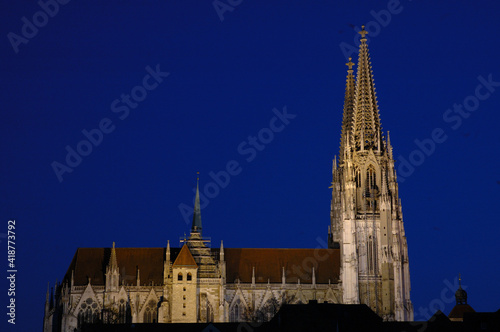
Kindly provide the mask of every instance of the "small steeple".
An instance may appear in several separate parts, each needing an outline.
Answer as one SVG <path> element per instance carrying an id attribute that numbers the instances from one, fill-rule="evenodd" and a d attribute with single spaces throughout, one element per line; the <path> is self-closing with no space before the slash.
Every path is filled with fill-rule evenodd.
<path id="1" fill-rule="evenodd" d="M 388 155 L 390 159 L 393 159 L 393 148 L 391 144 L 390 137 L 390 133 L 391 132 L 387 131 L 387 149 Z"/>
<path id="2" fill-rule="evenodd" d="M 283 265 L 282 270 L 282 285 L 284 286 L 286 282 L 286 280 L 285 269 Z"/>
<path id="3" fill-rule="evenodd" d="M 459 288 L 456 292 L 455 294 L 456 302 L 457 305 L 462 304 L 467 304 L 467 292 L 461 288 L 461 276 L 459 273 Z"/>
<path id="4" fill-rule="evenodd" d="M 166 256 L 166 259 L 167 263 L 170 263 L 170 247 L 169 240 L 167 240 Z"/>
<path id="5" fill-rule="evenodd" d="M 456 301 L 456 305 L 451 311 L 448 317 L 451 321 L 463 321 L 464 314 L 468 313 L 475 312 L 475 311 L 471 306 L 467 304 L 467 292 L 462 288 L 461 283 L 461 277 L 459 273 L 459 287 L 455 294 Z"/>
<path id="6" fill-rule="evenodd" d="M 313 286 L 316 285 L 316 282 L 315 269 L 313 265 L 312 272 L 312 284 Z"/>
<path id="7" fill-rule="evenodd" d="M 112 272 L 117 271 L 118 269 L 116 254 L 115 246 L 115 242 L 113 242 L 112 246 L 110 259 L 108 265 L 108 269 Z"/>
<path id="8" fill-rule="evenodd" d="M 170 274 L 171 261 L 170 244 L 168 239 L 167 241 L 166 256 L 165 258 L 163 275 L 164 279 L 164 283 L 166 283 Z"/>
<path id="9" fill-rule="evenodd" d="M 191 232 L 201 233 L 202 229 L 201 214 L 200 204 L 199 193 L 199 172 L 197 172 L 197 185 L 196 192 L 194 209 L 193 214 L 193 219 Z"/>
<path id="10" fill-rule="evenodd" d="M 224 261 L 225 257 L 224 256 L 224 251 L 223 242 L 221 239 L 220 252 L 220 261 Z"/>
<path id="11" fill-rule="evenodd" d="M 252 286 L 255 286 L 255 268 L 253 265 L 252 270 Z"/>

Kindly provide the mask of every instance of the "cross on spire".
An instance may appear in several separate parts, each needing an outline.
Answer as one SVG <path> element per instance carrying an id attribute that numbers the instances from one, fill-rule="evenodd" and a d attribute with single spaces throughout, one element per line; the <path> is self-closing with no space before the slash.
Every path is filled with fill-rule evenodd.
<path id="1" fill-rule="evenodd" d="M 366 39 L 365 36 L 369 33 L 365 30 L 365 26 L 363 24 L 362 26 L 362 30 L 358 32 L 361 35 L 362 39 Z"/>
<path id="2" fill-rule="evenodd" d="M 353 59 L 350 57 L 348 58 L 349 62 L 345 64 L 347 65 L 349 70 L 352 70 L 352 68 L 354 65 L 354 64 L 351 60 Z"/>

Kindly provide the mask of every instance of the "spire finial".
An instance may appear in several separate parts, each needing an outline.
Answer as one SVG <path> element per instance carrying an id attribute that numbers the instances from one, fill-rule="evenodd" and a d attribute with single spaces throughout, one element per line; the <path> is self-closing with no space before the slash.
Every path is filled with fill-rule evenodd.
<path id="1" fill-rule="evenodd" d="M 459 286 L 461 289 L 461 273 L 459 273 Z"/>
<path id="2" fill-rule="evenodd" d="M 349 62 L 345 64 L 347 65 L 349 70 L 352 70 L 352 68 L 354 65 L 355 64 L 351 61 L 352 59 L 352 57 L 350 57 L 348 58 Z"/>
<path id="3" fill-rule="evenodd" d="M 366 39 L 365 35 L 369 33 L 365 30 L 365 26 L 363 24 L 362 26 L 362 30 L 358 32 L 361 36 L 361 37 L 362 42 L 364 38 L 365 41 Z"/>

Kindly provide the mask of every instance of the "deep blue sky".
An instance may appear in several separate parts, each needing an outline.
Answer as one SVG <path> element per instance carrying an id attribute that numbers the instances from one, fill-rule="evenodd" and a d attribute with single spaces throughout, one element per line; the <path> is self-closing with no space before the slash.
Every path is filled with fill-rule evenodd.
<path id="1" fill-rule="evenodd" d="M 443 116 L 456 103 L 473 102 L 479 76 L 500 83 L 498 5 L 495 1 L 401 1 L 382 25 L 372 15 L 387 8 L 390 2 L 288 1 L 243 1 L 220 19 L 211 1 L 70 1 L 44 24 L 38 3 L 29 1 L 0 1 L 0 88 L 1 106 L 0 233 L 6 233 L 9 218 L 16 219 L 17 273 L 17 331 L 34 331 L 41 328 L 47 282 L 60 281 L 78 247 L 109 247 L 114 240 L 118 247 L 164 247 L 169 239 L 174 247 L 189 228 L 179 210 L 179 203 L 191 204 L 198 170 L 202 191 L 212 180 L 208 173 L 222 171 L 232 159 L 242 168 L 202 211 L 204 235 L 212 237 L 213 246 L 242 247 L 315 248 L 319 243 L 316 238 L 326 239 L 330 211 L 332 158 L 338 153 L 347 61 L 340 45 L 354 45 L 355 29 L 368 22 L 372 33 L 369 44 L 383 128 L 390 131 L 396 159 L 407 158 L 417 147 L 414 140 L 430 139 L 432 131 L 441 127 L 447 137 L 399 186 L 409 247 L 413 302 L 419 319 L 419 309 L 451 311 L 447 286 L 461 271 L 469 296 L 469 303 L 480 312 L 500 309 L 499 265 L 500 139 L 499 129 L 500 87 L 480 88 L 483 99 L 467 119 L 444 121 Z M 67 145 L 74 149 L 85 137 L 81 130 L 93 130 L 107 117 L 115 128 L 60 182 L 51 165 L 54 161 L 65 163 Z M 170 74 L 122 120 L 124 113 L 111 111 L 112 102 L 142 83 L 148 67 L 157 67 Z M 239 153 L 238 146 L 270 125 L 274 107 L 281 112 L 284 106 L 295 118 L 249 161 L 250 153 Z M 22 35 L 23 16 L 33 23 L 33 14 L 42 21 L 38 33 L 13 48 L 7 34 Z M 6 269 L 6 238 L 1 243 L 2 276 Z M 1 307 L 7 304 L 5 277 L 1 277 Z M 6 324 L 3 312 L 0 327 Z"/>

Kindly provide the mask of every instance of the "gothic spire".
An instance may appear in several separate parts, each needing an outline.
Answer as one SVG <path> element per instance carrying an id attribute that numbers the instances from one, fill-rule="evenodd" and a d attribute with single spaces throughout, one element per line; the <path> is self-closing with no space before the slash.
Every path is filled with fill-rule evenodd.
<path id="1" fill-rule="evenodd" d="M 351 57 L 349 57 L 349 62 L 345 64 L 348 66 L 346 82 L 345 94 L 342 127 L 341 138 L 340 155 L 339 155 L 341 164 L 343 159 L 346 147 L 348 144 L 347 140 L 351 140 L 353 136 L 348 133 L 352 132 L 354 123 L 354 103 L 355 85 L 355 81 L 352 68 L 354 64 Z"/>
<path id="2" fill-rule="evenodd" d="M 354 99 L 354 137 L 356 150 L 376 150 L 380 148 L 382 134 L 378 106 L 376 96 L 373 76 L 366 36 L 367 32 L 362 25 L 362 30 L 358 33 L 361 35 L 358 61 L 357 66 L 356 83 Z"/>
<path id="3" fill-rule="evenodd" d="M 202 228 L 201 215 L 200 205 L 199 192 L 199 172 L 198 172 L 196 193 L 194 209 L 193 214 L 193 219 L 191 232 L 194 232 L 201 233 Z"/>

